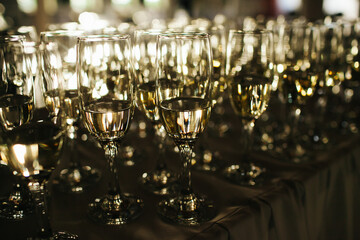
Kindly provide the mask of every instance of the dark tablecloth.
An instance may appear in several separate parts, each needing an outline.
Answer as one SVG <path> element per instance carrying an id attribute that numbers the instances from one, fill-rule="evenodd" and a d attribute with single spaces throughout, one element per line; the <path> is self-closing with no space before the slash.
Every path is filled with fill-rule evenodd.
<path id="1" fill-rule="evenodd" d="M 254 153 L 252 157 L 268 169 L 268 176 L 262 185 L 253 187 L 238 186 L 224 179 L 219 172 L 205 172 L 193 170 L 193 187 L 196 192 L 202 193 L 213 199 L 218 212 L 217 217 L 197 227 L 188 227 L 172 225 L 161 220 L 156 212 L 157 204 L 163 197 L 153 195 L 145 190 L 138 181 L 141 174 L 154 168 L 156 150 L 151 135 L 141 139 L 136 128 L 126 136 L 123 145 L 132 145 L 140 154 L 135 165 L 131 167 L 120 166 L 122 190 L 136 194 L 143 198 L 145 205 L 143 213 L 138 219 L 124 226 L 106 226 L 95 223 L 87 218 L 87 206 L 93 199 L 106 193 L 109 176 L 102 150 L 92 141 L 79 141 L 77 147 L 82 163 L 101 169 L 102 179 L 83 194 L 73 194 L 63 193 L 50 186 L 51 200 L 50 213 L 53 230 L 65 230 L 79 235 L 81 240 L 134 239 L 172 239 L 176 240 L 187 239 L 236 239 L 259 240 L 270 239 L 285 240 L 360 239 L 360 144 L 358 135 L 338 136 L 337 144 L 325 151 L 319 151 L 310 162 L 298 164 L 279 160 L 264 153 Z M 36 232 L 36 221 L 34 215 L 20 221 L 12 221 L 0 219 L 0 239 L 24 239 Z M 221 161 L 226 164 L 239 160 L 238 141 L 234 140 L 235 135 L 205 139 L 206 146 L 220 153 Z M 7 196 L 13 176 L 2 168 L 0 176 L 1 181 L 1 196 Z M 174 152 L 168 152 L 167 164 L 175 171 L 181 166 L 179 156 Z M 67 152 L 64 152 L 62 161 L 53 176 L 59 173 L 60 169 L 67 165 Z"/>

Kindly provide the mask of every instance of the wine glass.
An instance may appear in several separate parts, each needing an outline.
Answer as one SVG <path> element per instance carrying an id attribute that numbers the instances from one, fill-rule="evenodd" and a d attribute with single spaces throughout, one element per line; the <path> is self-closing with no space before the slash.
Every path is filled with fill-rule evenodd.
<path id="1" fill-rule="evenodd" d="M 141 182 L 145 187 L 148 190 L 156 194 L 163 195 L 171 193 L 173 185 L 177 179 L 176 175 L 166 166 L 165 154 L 166 148 L 166 132 L 160 118 L 159 110 L 156 104 L 156 53 L 156 47 L 157 37 L 161 32 L 160 30 L 152 29 L 145 30 L 136 30 L 135 34 L 133 50 L 133 55 L 135 72 L 136 88 L 136 104 L 139 110 L 144 113 L 146 117 L 150 120 L 155 131 L 155 139 L 158 149 L 158 153 L 155 169 L 149 172 L 142 173 Z"/>
<path id="2" fill-rule="evenodd" d="M 121 148 L 119 150 L 118 157 L 121 164 L 127 167 L 131 167 L 139 164 L 141 161 L 144 154 L 141 148 L 137 146 L 130 141 L 124 141 Z M 134 39 L 135 26 L 133 23 L 123 22 L 115 26 L 109 26 L 102 29 L 99 34 L 113 35 L 120 34 L 129 34 L 132 40 Z M 137 134 L 140 138 L 144 138 L 146 135 L 146 126 L 145 122 L 141 119 L 134 118 L 132 122 L 132 128 L 130 129 L 129 134 Z"/>
<path id="3" fill-rule="evenodd" d="M 81 162 L 76 150 L 77 133 L 80 117 L 78 105 L 76 70 L 76 49 L 77 37 L 84 33 L 80 31 L 70 31 L 61 30 L 57 31 L 47 31 L 41 33 L 41 41 L 43 45 L 43 90 L 46 108 L 55 116 L 62 112 L 66 121 L 67 137 L 69 152 L 69 167 L 61 170 L 59 176 L 54 179 L 54 183 L 62 190 L 66 192 L 79 193 L 83 192 L 86 188 L 92 185 L 98 181 L 100 177 L 100 172 L 96 169 L 89 166 L 84 166 Z"/>
<path id="4" fill-rule="evenodd" d="M 321 48 L 320 52 L 321 58 L 321 71 L 324 76 L 322 82 L 322 89 L 325 92 L 327 121 L 325 121 L 330 123 L 330 127 L 326 130 L 342 129 L 343 119 L 346 114 L 345 107 L 349 104 L 342 102 L 342 96 L 344 89 L 344 83 L 346 79 L 345 72 L 346 74 L 346 60 L 344 48 L 344 37 L 342 25 L 336 22 L 331 22 L 331 19 L 325 17 L 324 21 L 318 24 L 321 36 Z"/>
<path id="5" fill-rule="evenodd" d="M 32 122 L 24 124 L 5 133 L 7 145 L 4 155 L 6 161 L 11 169 L 26 180 L 34 201 L 39 225 L 37 236 L 29 239 L 78 239 L 76 235 L 64 232 L 53 232 L 50 225 L 47 203 L 47 183 L 51 173 L 56 168 L 63 144 L 63 130 L 51 122 L 40 121 L 38 122 Z"/>
<path id="6" fill-rule="evenodd" d="M 318 27 L 310 23 L 301 23 L 293 22 L 286 31 L 283 36 L 285 45 L 284 52 L 284 57 L 283 70 L 280 74 L 280 83 L 279 88 L 285 102 L 288 123 L 290 130 L 289 134 L 284 145 L 284 151 L 287 157 L 294 162 L 302 162 L 310 159 L 309 153 L 305 148 L 304 143 L 300 141 L 307 127 L 305 123 L 300 124 L 301 117 L 304 117 L 305 108 L 314 95 L 318 84 L 320 71 L 320 32 Z"/>
<path id="7" fill-rule="evenodd" d="M 343 101 L 346 105 L 344 111 L 345 111 L 343 124 L 348 128 L 350 133 L 359 133 L 359 125 L 358 121 L 359 111 L 359 105 L 357 99 L 359 95 L 355 93 L 357 93 L 360 85 L 358 80 L 359 78 L 359 51 L 358 51 L 360 32 L 360 20 L 350 21 L 342 19 L 343 32 L 344 38 L 344 56 L 346 60 L 346 66 L 345 81 L 342 83 L 343 87 Z"/>
<path id="8" fill-rule="evenodd" d="M 205 128 L 209 120 L 212 106 L 211 92 L 212 82 L 212 57 L 209 36 L 207 33 L 171 33 L 167 34 L 160 34 L 158 38 L 157 49 L 158 73 L 157 80 L 157 97 L 156 99 L 162 121 L 168 134 L 174 141 L 180 151 L 182 160 L 182 167 L 179 180 L 180 188 L 175 196 L 166 198 L 159 203 L 158 210 L 159 214 L 166 220 L 170 222 L 182 225 L 197 225 L 212 218 L 215 214 L 215 209 L 213 203 L 202 196 L 194 192 L 191 185 L 191 164 L 195 143 Z"/>
<path id="9" fill-rule="evenodd" d="M 253 159 L 250 155 L 252 144 L 255 122 L 267 108 L 270 98 L 273 75 L 273 43 L 272 32 L 265 30 L 230 30 L 227 51 L 226 76 L 227 74 L 229 96 L 234 112 L 240 117 L 242 125 L 243 147 L 242 157 L 240 162 L 229 166 L 224 169 L 224 175 L 230 180 L 238 184 L 248 186 L 252 186 L 257 184 L 263 180 L 262 176 L 266 169 L 261 166 L 254 163 Z"/>
<path id="10" fill-rule="evenodd" d="M 212 149 L 209 149 L 207 141 L 209 137 L 209 132 L 213 133 L 215 136 L 222 137 L 228 132 L 231 127 L 225 115 L 224 100 L 224 93 L 226 88 L 225 71 L 226 36 L 227 32 L 225 26 L 212 24 L 206 31 L 209 35 L 213 60 L 213 77 L 212 98 L 213 102 L 211 118 L 208 125 L 208 131 L 205 132 L 203 137 L 199 140 L 199 149 L 196 153 L 196 159 L 195 166 L 197 170 L 208 171 L 216 171 L 222 167 L 222 162 L 218 153 Z"/>
<path id="11" fill-rule="evenodd" d="M 95 136 L 103 148 L 112 176 L 108 193 L 103 198 L 97 198 L 89 207 L 89 217 L 95 221 L 109 225 L 119 225 L 124 224 L 136 218 L 141 214 L 143 206 L 143 201 L 139 198 L 129 194 L 120 192 L 120 187 L 117 158 L 118 150 L 121 141 L 128 131 L 133 114 L 134 108 L 134 90 L 133 67 L 131 63 L 131 56 L 130 35 L 93 35 L 81 37 L 78 40 L 77 70 L 78 74 L 78 88 L 80 107 L 80 111 L 82 115 L 82 119 L 89 132 Z"/>
<path id="12" fill-rule="evenodd" d="M 34 105 L 33 79 L 31 74 L 29 60 L 26 55 L 23 44 L 25 39 L 22 35 L 12 35 L 10 36 L 2 37 L 0 40 L 1 45 L 0 54 L 1 63 L 0 104 L 0 131 L 2 135 L 9 131 L 22 125 L 30 121 L 33 117 Z M 9 219 L 21 219 L 32 212 L 32 203 L 27 188 L 25 188 L 22 180 L 15 177 L 16 181 L 13 186 L 11 191 L 7 199 L 1 202 L 0 209 L 0 216 Z"/>
<path id="13" fill-rule="evenodd" d="M 10 36 L 4 39 L 4 63 L 2 73 L 3 77 L 7 79 L 6 93 L 1 96 L 0 101 L 0 121 L 4 131 L 9 131 L 31 120 L 33 116 L 34 102 L 33 82 L 29 67 L 29 60 L 25 55 L 23 44 L 23 38 L 20 36 Z"/>

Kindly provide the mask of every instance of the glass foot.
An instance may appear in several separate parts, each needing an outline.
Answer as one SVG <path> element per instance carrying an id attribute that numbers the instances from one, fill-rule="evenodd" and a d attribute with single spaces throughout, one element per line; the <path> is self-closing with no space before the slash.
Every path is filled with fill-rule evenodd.
<path id="1" fill-rule="evenodd" d="M 65 232 L 56 232 L 58 233 L 54 233 L 53 238 L 55 240 L 75 240 L 79 239 L 77 235 Z"/>
<path id="2" fill-rule="evenodd" d="M 50 234 L 50 235 L 52 236 L 48 236 L 49 234 L 44 234 L 45 236 L 41 236 L 43 234 L 39 234 L 41 235 L 39 236 L 27 238 L 27 240 L 77 240 L 80 238 L 77 235 L 65 232 L 57 232 Z"/>
<path id="3" fill-rule="evenodd" d="M 266 169 L 256 165 L 253 163 L 245 162 L 243 163 L 237 164 L 229 166 L 230 167 L 225 168 L 223 172 L 225 177 L 231 181 L 237 184 L 245 186 L 253 186 L 261 184 L 263 181 L 263 175 L 265 171 L 266 173 Z"/>
<path id="4" fill-rule="evenodd" d="M 183 225 L 188 226 L 195 226 L 210 220 L 215 217 L 216 213 L 213 203 L 202 196 L 198 196 L 192 193 L 190 194 L 183 195 L 163 200 L 159 203 L 158 208 L 158 212 L 163 219 L 168 222 L 175 224 Z"/>
<path id="5" fill-rule="evenodd" d="M 114 195 L 108 194 L 104 197 L 95 199 L 95 201 L 89 205 L 88 216 L 94 221 L 102 224 L 111 225 L 120 225 L 125 224 L 139 217 L 142 212 L 143 206 L 143 201 L 139 198 L 128 194 Z"/>
<path id="6" fill-rule="evenodd" d="M 9 197 L 0 202 L 0 218 L 1 218 L 9 220 L 21 220 L 30 215 L 33 213 L 34 205 L 29 194 L 25 192 L 26 190 L 18 184 L 16 186 L 16 190 L 11 193 Z"/>
<path id="7" fill-rule="evenodd" d="M 143 173 L 140 179 L 140 181 L 146 190 L 158 195 L 169 195 L 174 193 L 174 185 L 176 185 L 178 179 L 176 175 L 168 169 L 157 169 L 151 172 L 147 173 Z"/>
<path id="8" fill-rule="evenodd" d="M 15 204 L 12 202 L 5 201 L 0 203 L 0 218 L 6 219 L 9 220 L 21 220 L 33 213 L 33 211 L 31 207 L 29 206 L 19 206 L 19 204 Z"/>
<path id="9" fill-rule="evenodd" d="M 101 174 L 99 170 L 88 166 L 83 166 L 80 168 L 72 168 L 64 169 L 61 171 L 59 176 L 55 178 L 53 182 L 58 189 L 63 192 L 74 193 L 82 193 L 87 188 L 94 184 L 100 180 Z"/>

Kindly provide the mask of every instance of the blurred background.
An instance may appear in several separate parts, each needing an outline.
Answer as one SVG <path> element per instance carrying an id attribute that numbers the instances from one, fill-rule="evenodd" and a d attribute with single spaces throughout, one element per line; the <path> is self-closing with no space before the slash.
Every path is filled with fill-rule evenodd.
<path id="1" fill-rule="evenodd" d="M 275 17 L 279 15 L 301 15 L 311 20 L 319 19 L 326 15 L 341 15 L 348 19 L 354 19 L 358 17 L 359 13 L 359 0 L 353 0 L 250 0 L 252 1 L 244 0 L 2 0 L 0 4 L 0 31 L 26 25 L 31 25 L 35 26 L 38 32 L 48 29 L 53 24 L 79 22 L 85 26 L 87 25 L 93 28 L 96 26 L 100 28 L 122 22 L 131 22 L 138 24 L 151 21 L 154 19 L 167 19 L 182 16 L 196 18 L 204 18 L 213 19 L 219 14 L 238 21 L 246 16 L 252 16 Z"/>

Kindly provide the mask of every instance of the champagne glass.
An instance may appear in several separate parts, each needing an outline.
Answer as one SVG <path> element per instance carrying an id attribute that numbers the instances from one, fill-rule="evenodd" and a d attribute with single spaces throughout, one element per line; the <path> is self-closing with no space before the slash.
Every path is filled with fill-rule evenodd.
<path id="1" fill-rule="evenodd" d="M 95 136 L 103 148 L 112 176 L 108 193 L 103 198 L 97 198 L 89 207 L 89 217 L 95 221 L 109 225 L 119 225 L 124 224 L 136 218 L 141 214 L 143 206 L 143 201 L 137 197 L 120 191 L 120 187 L 117 157 L 119 144 L 128 131 L 133 114 L 134 108 L 134 90 L 133 67 L 131 63 L 130 35 L 93 35 L 78 38 L 78 54 L 77 58 L 78 86 L 80 109 L 83 118 L 82 119 L 89 132 Z"/>
<path id="2" fill-rule="evenodd" d="M 19 35 L 13 35 L 9 36 L 3 37 L 0 40 L 1 46 L 0 53 L 1 65 L 0 108 L 0 131 L 2 135 L 9 131 L 22 125 L 30 121 L 33 117 L 34 103 L 33 82 L 30 70 L 29 60 L 26 56 L 23 43 L 24 43 L 24 37 Z M 32 212 L 32 204 L 30 196 L 21 179 L 16 178 L 16 182 L 13 186 L 13 188 L 7 199 L 1 202 L 0 209 L 0 216 L 9 219 L 22 219 L 28 214 Z"/>
<path id="3" fill-rule="evenodd" d="M 288 123 L 290 128 L 290 132 L 284 147 L 286 155 L 294 162 L 301 162 L 310 159 L 309 155 L 304 147 L 304 143 L 298 140 L 302 138 L 304 131 L 301 131 L 301 127 L 307 128 L 305 124 L 299 124 L 301 118 L 304 114 L 305 108 L 311 98 L 313 98 L 319 78 L 320 70 L 320 32 L 318 27 L 314 26 L 310 23 L 298 23 L 294 22 L 289 27 L 283 37 L 288 40 L 284 41 L 285 46 L 283 70 L 280 75 L 281 82 L 279 87 L 285 101 Z"/>
<path id="4" fill-rule="evenodd" d="M 0 121 L 4 131 L 9 131 L 31 120 L 33 116 L 34 102 L 33 82 L 29 67 L 29 60 L 26 56 L 24 51 L 23 40 L 22 36 L 11 36 L 4 39 L 4 54 L 3 77 L 7 79 L 6 93 L 0 97 Z"/>
<path id="5" fill-rule="evenodd" d="M 331 116 L 327 118 L 331 128 L 341 129 L 344 126 L 341 126 L 343 118 L 346 113 L 345 108 L 348 104 L 342 102 L 342 94 L 344 90 L 344 86 L 346 67 L 346 60 L 344 48 L 344 36 L 341 24 L 335 22 L 331 22 L 331 19 L 325 18 L 323 23 L 319 23 L 319 27 L 321 36 L 321 61 L 322 73 L 324 76 L 321 82 L 322 84 L 322 88 L 326 95 L 326 112 Z"/>
<path id="6" fill-rule="evenodd" d="M 212 98 L 213 102 L 211 118 L 208 125 L 208 131 L 204 132 L 204 137 L 199 142 L 199 151 L 196 152 L 196 161 L 195 165 L 197 170 L 208 171 L 216 171 L 221 168 L 222 162 L 218 155 L 218 153 L 208 147 L 206 142 L 209 137 L 209 132 L 213 133 L 215 136 L 222 137 L 229 131 L 230 125 L 225 115 L 224 100 L 224 92 L 226 88 L 225 73 L 225 64 L 226 42 L 226 34 L 227 32 L 225 26 L 221 25 L 211 25 L 206 31 L 209 35 L 213 60 L 213 77 Z"/>
<path id="7" fill-rule="evenodd" d="M 358 20 L 352 21 L 342 20 L 344 40 L 344 48 L 346 63 L 346 67 L 345 80 L 342 85 L 344 89 L 343 92 L 343 102 L 346 103 L 345 109 L 344 120 L 344 125 L 348 127 L 350 133 L 355 133 L 359 132 L 358 115 L 359 117 L 359 105 L 357 100 L 358 96 L 357 93 L 360 85 L 358 80 L 359 78 L 359 51 L 358 51 L 360 32 L 360 21 Z"/>
<path id="8" fill-rule="evenodd" d="M 43 122 L 32 122 L 24 124 L 7 132 L 6 137 L 7 146 L 4 155 L 9 167 L 18 175 L 25 179 L 32 194 L 34 200 L 39 226 L 37 236 L 29 239 L 78 239 L 76 235 L 64 232 L 53 232 L 50 225 L 47 203 L 47 183 L 51 173 L 56 168 L 63 143 L 63 131 L 57 126 L 50 122 L 41 121 Z"/>
<path id="9" fill-rule="evenodd" d="M 87 165 L 85 167 L 81 162 L 76 150 L 77 132 L 80 116 L 78 106 L 77 84 L 76 73 L 76 47 L 77 37 L 83 34 L 81 31 L 47 31 L 41 33 L 41 41 L 43 45 L 43 68 L 44 94 L 45 104 L 50 112 L 55 116 L 61 112 L 64 116 L 66 125 L 68 145 L 70 152 L 69 156 L 70 167 L 61 170 L 59 177 L 53 179 L 57 187 L 66 192 L 81 193 L 85 189 L 98 181 L 100 177 L 100 171 Z"/>
<path id="10" fill-rule="evenodd" d="M 244 142 L 242 157 L 240 162 L 224 168 L 224 174 L 227 178 L 236 183 L 241 185 L 250 186 L 256 185 L 263 180 L 262 176 L 266 169 L 254 163 L 253 159 L 250 155 L 252 144 L 255 122 L 267 108 L 270 98 L 273 75 L 273 43 L 272 32 L 265 30 L 231 30 L 229 34 L 229 38 L 227 50 L 227 58 L 226 71 L 228 83 L 229 96 L 234 112 L 240 117 L 242 125 L 242 134 Z"/>
<path id="11" fill-rule="evenodd" d="M 0 96 L 3 96 L 7 91 L 7 87 L 8 85 L 6 75 L 6 69 L 5 54 L 3 50 L 3 49 L 0 48 L 0 82 Z M 2 39 L 1 41 L 3 41 Z"/>
<path id="12" fill-rule="evenodd" d="M 151 122 L 155 131 L 155 140 L 157 144 L 159 154 L 157 158 L 155 169 L 152 171 L 143 173 L 141 179 L 142 184 L 150 191 L 156 194 L 163 195 L 168 194 L 172 191 L 172 187 L 177 179 L 175 175 L 166 165 L 165 155 L 166 147 L 166 132 L 160 118 L 159 110 L 156 104 L 155 98 L 156 92 L 156 45 L 157 37 L 161 32 L 160 30 L 152 29 L 146 30 L 136 30 L 135 35 L 133 51 L 133 55 L 135 69 L 136 91 L 136 103 L 139 110 L 144 113 Z"/>
<path id="13" fill-rule="evenodd" d="M 141 162 L 143 155 L 142 149 L 135 145 L 130 141 L 125 141 L 122 146 L 118 155 L 120 159 L 121 164 L 127 167 L 131 167 L 138 164 Z M 123 22 L 116 26 L 109 26 L 101 29 L 101 34 L 111 35 L 122 34 L 129 34 L 132 40 L 134 39 L 135 24 L 131 23 Z M 136 131 L 140 131 L 137 134 L 142 138 L 145 136 L 143 135 L 146 131 L 146 124 L 144 125 L 143 119 L 139 120 L 134 118 L 132 122 L 132 127 L 129 132 L 130 134 Z"/>
<path id="14" fill-rule="evenodd" d="M 209 120 L 212 106 L 211 92 L 212 82 L 212 57 L 209 36 L 207 33 L 171 33 L 169 34 L 160 34 L 158 38 L 157 49 L 158 58 L 157 95 L 157 104 L 160 111 L 160 115 L 167 133 L 174 141 L 180 151 L 182 160 L 182 167 L 179 180 L 180 184 L 180 188 L 174 197 L 170 197 L 163 200 L 159 203 L 158 210 L 159 214 L 166 220 L 170 222 L 182 225 L 197 225 L 212 218 L 215 214 L 214 204 L 205 197 L 195 193 L 192 188 L 191 181 L 191 164 L 195 143 L 205 128 Z"/>

